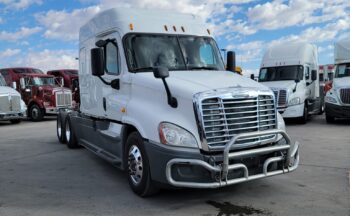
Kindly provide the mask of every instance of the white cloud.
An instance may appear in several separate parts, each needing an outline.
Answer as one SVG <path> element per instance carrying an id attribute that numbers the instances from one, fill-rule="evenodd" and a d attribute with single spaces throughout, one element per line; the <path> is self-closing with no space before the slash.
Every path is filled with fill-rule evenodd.
<path id="1" fill-rule="evenodd" d="M 0 24 L 4 23 L 4 20 L 1 16 L 0 19 Z"/>
<path id="2" fill-rule="evenodd" d="M 28 28 L 26 27 L 22 27 L 21 29 L 16 32 L 0 31 L 0 40 L 9 41 L 14 42 L 12 41 L 17 41 L 19 40 L 30 36 L 41 31 L 41 28 L 39 27 Z"/>
<path id="3" fill-rule="evenodd" d="M 20 53 L 22 51 L 19 49 L 7 49 L 3 51 L 0 51 L 0 58 L 6 58 L 14 56 Z"/>
<path id="4" fill-rule="evenodd" d="M 195 14 L 205 19 L 210 18 L 207 21 L 211 23 L 213 27 L 221 35 L 220 31 L 225 31 L 224 26 L 231 25 L 221 21 L 226 20 L 226 16 L 233 20 L 233 14 L 239 11 L 238 5 L 251 2 L 256 0 L 177 0 L 179 1 L 165 0 L 160 1 L 152 0 L 101 0 L 100 4 L 97 5 L 71 11 L 61 10 L 62 11 L 52 10 L 45 13 L 36 14 L 37 21 L 46 28 L 44 36 L 50 39 L 56 39 L 66 41 L 78 39 L 78 34 L 79 28 L 100 11 L 115 7 L 135 7 L 153 9 L 158 9 Z M 237 21 L 234 26 L 237 30 L 247 34 L 252 34 L 253 32 L 248 28 L 243 25 L 245 24 Z"/>
<path id="5" fill-rule="evenodd" d="M 37 14 L 36 17 L 37 21 L 46 28 L 44 35 L 46 38 L 53 39 L 64 40 L 62 41 L 77 40 L 78 38 L 78 34 L 80 26 L 84 24 L 91 18 L 102 10 L 99 6 L 92 6 L 87 8 L 73 10 L 72 12 L 51 10 L 45 13 Z"/>
<path id="6" fill-rule="evenodd" d="M 41 69 L 44 71 L 55 69 L 63 69 L 61 68 L 70 69 L 78 69 L 78 62 L 75 58 L 78 56 L 77 51 L 73 50 L 46 50 L 48 49 L 38 52 L 30 52 L 20 58 L 18 58 L 13 62 L 8 63 L 7 67 L 8 66 L 20 65 L 24 67 L 33 67 Z"/>
<path id="7" fill-rule="evenodd" d="M 11 9 L 18 10 L 25 9 L 34 4 L 38 4 L 38 5 L 42 4 L 42 0 L 0 0 L 0 4 L 2 4 L 6 6 L 5 8 L 7 9 Z"/>

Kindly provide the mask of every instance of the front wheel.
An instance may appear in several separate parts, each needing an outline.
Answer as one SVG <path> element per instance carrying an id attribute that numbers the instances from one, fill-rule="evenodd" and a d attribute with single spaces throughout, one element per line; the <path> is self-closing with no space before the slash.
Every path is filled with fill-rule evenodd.
<path id="1" fill-rule="evenodd" d="M 330 123 L 334 123 L 335 121 L 335 117 L 329 115 L 328 116 L 326 112 L 326 122 L 330 124 Z"/>
<path id="2" fill-rule="evenodd" d="M 151 177 L 149 161 L 144 147 L 144 142 L 141 136 L 138 132 L 134 132 L 129 135 L 126 145 L 125 158 L 127 159 L 128 181 L 130 186 L 135 193 L 140 196 L 143 197 L 149 196 L 153 194 L 157 193 L 158 189 L 155 187 Z"/>
<path id="3" fill-rule="evenodd" d="M 306 124 L 308 120 L 308 116 L 309 118 L 308 113 L 308 109 L 306 101 L 304 105 L 303 116 L 299 118 L 301 119 L 299 119 L 301 124 Z"/>
<path id="4" fill-rule="evenodd" d="M 67 117 L 65 121 L 65 127 L 64 134 L 66 142 L 68 148 L 73 149 L 79 148 L 81 146 L 78 143 L 75 132 L 72 126 L 72 123 L 69 117 Z"/>
<path id="5" fill-rule="evenodd" d="M 30 119 L 35 122 L 42 121 L 44 116 L 43 110 L 37 105 L 35 104 L 31 106 L 29 111 Z"/>
<path id="6" fill-rule="evenodd" d="M 62 142 L 62 144 L 66 142 L 64 134 L 65 134 L 64 121 L 63 116 L 61 112 L 59 112 L 57 116 L 56 132 L 57 136 L 58 139 L 61 144 Z"/>

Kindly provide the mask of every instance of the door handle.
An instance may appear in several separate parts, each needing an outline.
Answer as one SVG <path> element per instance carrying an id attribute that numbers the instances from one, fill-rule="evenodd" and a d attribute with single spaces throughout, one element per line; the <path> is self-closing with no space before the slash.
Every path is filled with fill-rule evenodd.
<path id="1" fill-rule="evenodd" d="M 106 98 L 104 96 L 103 101 L 103 108 L 105 112 L 106 110 Z"/>

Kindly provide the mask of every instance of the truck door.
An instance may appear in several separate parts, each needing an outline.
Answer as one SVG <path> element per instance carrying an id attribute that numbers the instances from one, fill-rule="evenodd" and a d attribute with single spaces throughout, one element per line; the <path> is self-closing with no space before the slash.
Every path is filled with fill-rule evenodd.
<path id="1" fill-rule="evenodd" d="M 315 99 L 315 83 L 316 81 L 313 82 L 311 78 L 311 70 L 309 65 L 308 65 L 306 66 L 305 67 L 305 79 L 307 91 L 307 96 L 308 96 L 307 98 L 312 100 Z"/>

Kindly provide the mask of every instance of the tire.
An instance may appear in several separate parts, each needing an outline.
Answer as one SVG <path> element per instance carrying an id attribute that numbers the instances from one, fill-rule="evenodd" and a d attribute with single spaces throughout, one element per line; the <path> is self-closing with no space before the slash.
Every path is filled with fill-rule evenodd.
<path id="1" fill-rule="evenodd" d="M 80 147 L 77 140 L 76 135 L 72 126 L 70 118 L 69 119 L 68 115 L 65 121 L 65 131 L 64 135 L 66 142 L 68 148 L 72 149 L 76 149 Z"/>
<path id="2" fill-rule="evenodd" d="M 326 112 L 326 122 L 330 124 L 335 122 L 335 117 L 329 115 L 328 116 Z"/>
<path id="3" fill-rule="evenodd" d="M 308 114 L 308 110 L 307 103 L 305 102 L 303 114 L 303 116 L 299 118 L 300 123 L 302 124 L 306 124 L 308 120 L 308 116 L 309 118 Z"/>
<path id="4" fill-rule="evenodd" d="M 22 120 L 20 119 L 14 119 L 9 121 L 13 124 L 17 124 L 21 123 Z"/>
<path id="5" fill-rule="evenodd" d="M 35 122 L 42 121 L 44 116 L 43 110 L 37 105 L 35 104 L 31 106 L 29 110 L 29 115 L 31 120 Z"/>
<path id="6" fill-rule="evenodd" d="M 142 136 L 137 132 L 132 132 L 128 137 L 126 144 L 125 153 L 126 164 L 128 180 L 130 186 L 134 193 L 142 197 L 150 196 L 158 192 L 160 189 L 156 188 L 151 178 L 149 162 L 146 152 L 144 148 L 144 142 Z"/>
<path id="7" fill-rule="evenodd" d="M 58 140 L 59 140 L 59 142 L 63 144 L 66 143 L 65 134 L 64 136 L 65 132 L 65 129 L 64 125 L 65 127 L 63 116 L 61 112 L 59 112 L 57 116 L 56 132 Z"/>
<path id="8" fill-rule="evenodd" d="M 325 105 L 323 104 L 322 104 L 319 109 L 318 115 L 322 115 L 323 114 L 325 109 Z"/>

